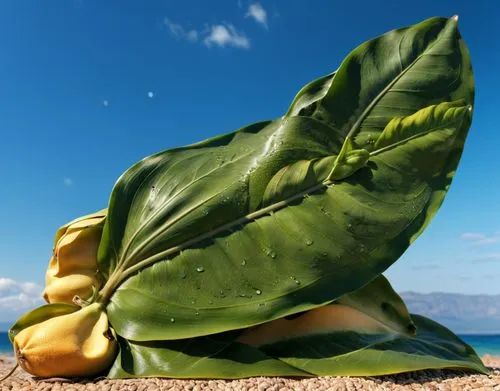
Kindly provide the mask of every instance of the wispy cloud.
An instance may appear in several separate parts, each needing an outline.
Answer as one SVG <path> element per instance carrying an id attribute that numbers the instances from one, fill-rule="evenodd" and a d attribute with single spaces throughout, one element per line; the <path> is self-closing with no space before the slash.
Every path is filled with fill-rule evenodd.
<path id="1" fill-rule="evenodd" d="M 422 265 L 417 265 L 412 267 L 412 269 L 417 271 L 420 270 L 436 270 L 441 268 L 441 266 L 436 264 L 426 264 Z"/>
<path id="2" fill-rule="evenodd" d="M 493 262 L 500 261 L 500 252 L 493 252 L 489 253 L 486 253 L 479 256 L 472 260 L 472 262 L 477 263 L 489 262 Z"/>
<path id="3" fill-rule="evenodd" d="M 180 24 L 172 21 L 166 17 L 164 19 L 164 24 L 169 30 L 171 34 L 177 38 L 186 40 L 190 42 L 194 42 L 198 41 L 199 35 L 198 31 L 195 29 L 187 29 Z"/>
<path id="4" fill-rule="evenodd" d="M 460 238 L 466 240 L 480 240 L 486 237 L 485 236 L 485 235 L 481 233 L 478 233 L 468 232 L 461 235 Z"/>
<path id="5" fill-rule="evenodd" d="M 468 232 L 463 234 L 462 234 L 460 238 L 464 240 L 468 241 L 474 245 L 486 245 L 500 242 L 500 232 L 496 232 L 492 235 L 487 235 L 482 233 Z"/>
<path id="6" fill-rule="evenodd" d="M 216 45 L 220 47 L 230 46 L 247 49 L 250 47 L 250 41 L 243 32 L 238 32 L 233 25 L 229 24 L 226 25 L 220 24 L 210 26 L 210 31 L 208 35 L 204 38 L 205 45 L 209 47 L 213 45 Z"/>
<path id="7" fill-rule="evenodd" d="M 258 23 L 261 24 L 267 28 L 268 27 L 267 20 L 268 22 L 267 14 L 266 10 L 263 8 L 261 4 L 257 2 L 258 3 L 254 3 L 250 4 L 247 13 L 244 15 L 253 19 Z"/>
<path id="8" fill-rule="evenodd" d="M 14 280 L 7 278 L 0 278 L 0 312 L 17 312 L 20 310 L 24 310 L 32 308 L 42 303 L 41 295 L 42 287 L 32 282 L 17 282 Z"/>
<path id="9" fill-rule="evenodd" d="M 63 182 L 65 186 L 69 187 L 73 185 L 73 180 L 70 178 L 67 177 L 63 179 Z"/>

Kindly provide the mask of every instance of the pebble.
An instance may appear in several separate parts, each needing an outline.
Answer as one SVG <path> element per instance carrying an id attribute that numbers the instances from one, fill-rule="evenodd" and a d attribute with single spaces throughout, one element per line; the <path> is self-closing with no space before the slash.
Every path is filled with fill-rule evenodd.
<path id="1" fill-rule="evenodd" d="M 21 390 L 42 391 L 57 390 L 72 391 L 154 391 L 158 390 L 185 391 L 219 390 L 250 391 L 363 391 L 397 391 L 401 390 L 430 391 L 500 391 L 500 358 L 485 356 L 482 361 L 491 369 L 491 375 L 483 375 L 462 371 L 431 370 L 389 376 L 371 377 L 333 377 L 301 378 L 273 378 L 259 377 L 236 380 L 183 380 L 152 378 L 119 380 L 109 380 L 105 378 L 100 378 L 93 381 L 87 380 L 73 382 L 59 378 L 39 380 L 18 369 L 14 375 L 0 384 L 0 391 Z M 4 373 L 12 367 L 12 360 L 0 358 L 0 373 Z"/>

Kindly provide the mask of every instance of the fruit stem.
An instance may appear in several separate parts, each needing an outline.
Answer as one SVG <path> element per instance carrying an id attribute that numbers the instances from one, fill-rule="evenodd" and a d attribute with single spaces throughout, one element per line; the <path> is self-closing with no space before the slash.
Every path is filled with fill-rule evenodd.
<path id="1" fill-rule="evenodd" d="M 19 365 L 19 363 L 16 363 L 16 364 L 6 375 L 1 378 L 0 377 L 0 382 L 4 381 L 5 380 L 8 378 L 15 372 Z"/>

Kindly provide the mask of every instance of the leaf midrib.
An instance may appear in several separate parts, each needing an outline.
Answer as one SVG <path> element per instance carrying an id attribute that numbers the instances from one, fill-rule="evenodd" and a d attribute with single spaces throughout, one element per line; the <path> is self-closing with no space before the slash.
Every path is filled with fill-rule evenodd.
<path id="1" fill-rule="evenodd" d="M 364 120 L 375 105 L 394 85 L 398 81 L 424 56 L 428 54 L 426 53 L 435 46 L 442 38 L 440 33 L 438 37 L 434 41 L 431 45 L 427 46 L 423 53 L 418 56 L 405 68 L 383 89 L 368 105 L 363 111 L 360 116 L 353 125 L 349 131 L 346 137 L 354 137 L 356 132 L 359 128 Z M 400 44 L 406 35 L 406 31 L 401 39 Z M 398 49 L 398 53 L 400 56 L 399 49 Z M 401 64 L 401 57 L 400 62 Z"/>

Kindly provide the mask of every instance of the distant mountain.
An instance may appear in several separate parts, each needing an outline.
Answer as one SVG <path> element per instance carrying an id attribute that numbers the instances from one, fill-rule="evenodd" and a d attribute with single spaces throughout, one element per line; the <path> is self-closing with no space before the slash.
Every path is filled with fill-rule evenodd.
<path id="1" fill-rule="evenodd" d="M 409 308 L 410 312 L 426 316 L 446 326 L 456 333 L 461 334 L 500 334 L 500 295 L 470 295 L 436 292 L 425 294 L 413 292 L 402 292 L 401 296 Z"/>

